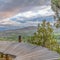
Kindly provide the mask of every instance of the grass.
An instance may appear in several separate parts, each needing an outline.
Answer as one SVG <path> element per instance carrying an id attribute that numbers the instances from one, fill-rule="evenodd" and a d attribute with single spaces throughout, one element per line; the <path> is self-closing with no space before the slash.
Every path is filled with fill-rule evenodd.
<path id="1" fill-rule="evenodd" d="M 26 33 L 22 33 L 18 35 L 14 34 L 13 34 L 9 36 L 4 37 L 0 37 L 0 41 L 18 41 L 18 36 L 21 35 L 22 37 L 22 41 L 24 41 L 25 42 L 29 37 L 30 36 L 34 34 L 30 31 L 31 32 Z M 54 37 L 57 41 L 60 45 L 60 33 L 54 33 Z M 31 33 L 31 34 L 30 35 L 30 33 Z"/>
<path id="2" fill-rule="evenodd" d="M 58 43 L 60 44 L 60 33 L 55 33 L 54 36 Z"/>
<path id="3" fill-rule="evenodd" d="M 18 36 L 21 35 L 22 36 L 22 40 L 25 41 L 27 40 L 27 37 L 33 35 L 34 31 L 24 31 L 26 32 L 22 32 L 18 34 L 14 33 L 8 34 L 10 35 L 0 37 L 0 41 L 18 41 Z"/>

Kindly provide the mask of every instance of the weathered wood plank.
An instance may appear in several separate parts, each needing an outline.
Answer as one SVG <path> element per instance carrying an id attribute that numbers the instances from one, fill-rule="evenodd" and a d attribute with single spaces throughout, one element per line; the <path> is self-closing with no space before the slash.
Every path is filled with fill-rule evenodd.
<path id="1" fill-rule="evenodd" d="M 0 52 L 4 52 L 3 53 L 13 57 L 13 58 L 15 58 L 15 60 L 48 60 L 52 59 L 50 60 L 57 59 L 60 57 L 60 55 L 55 52 L 51 51 L 46 48 L 39 46 L 35 46 L 21 42 L 21 43 L 16 42 L 18 43 L 14 42 L 5 42 L 1 43 L 0 41 Z M 16 56 L 14 57 L 12 56 Z"/>

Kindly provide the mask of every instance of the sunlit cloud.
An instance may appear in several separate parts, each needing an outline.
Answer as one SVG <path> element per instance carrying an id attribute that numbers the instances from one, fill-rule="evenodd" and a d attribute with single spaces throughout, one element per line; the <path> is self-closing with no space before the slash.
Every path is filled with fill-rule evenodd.
<path id="1" fill-rule="evenodd" d="M 35 9 L 32 10 L 20 13 L 10 18 L 9 19 L 13 21 L 21 23 L 20 24 L 20 26 L 37 26 L 38 23 L 41 23 L 40 19 L 38 22 L 38 17 L 40 18 L 41 17 L 47 17 L 53 15 L 54 15 L 54 13 L 51 9 L 51 6 L 43 6 L 39 9 L 33 10 Z M 51 24 L 52 26 L 54 22 L 51 22 Z M 36 19 L 34 18 L 37 18 L 37 21 Z M 33 22 L 34 19 L 36 20 L 34 21 Z M 42 7 L 43 7 L 43 8 L 42 9 Z M 16 25 L 17 25 L 17 24 L 16 23 Z"/>
<path id="2" fill-rule="evenodd" d="M 50 5 L 50 0 L 48 1 L 49 0 L 44 1 L 46 0 L 37 0 L 39 1 L 35 0 L 0 0 L 0 15 L 3 19 L 3 17 L 6 18 L 13 16 L 21 12 L 28 11 L 33 9 L 37 9 L 39 6 L 44 5 L 45 5 L 49 2 Z M 28 14 L 32 15 L 29 13 L 28 13 Z M 25 15 L 24 13 L 23 15 Z M 29 17 L 28 15 L 27 17 Z M 13 15 L 13 13 L 14 13 L 14 14 Z M 33 13 L 33 15 L 34 15 L 34 14 Z M 5 15 L 6 15 L 6 16 L 5 17 Z M 8 15 L 8 16 L 7 17 L 7 15 Z"/>
<path id="3" fill-rule="evenodd" d="M 13 21 L 8 18 L 6 19 L 4 19 L 0 21 L 0 25 L 10 25 L 15 26 L 19 26 L 21 24 L 19 22 Z"/>
<path id="4" fill-rule="evenodd" d="M 17 14 L 18 10 L 19 9 L 15 9 L 15 10 L 6 11 L 4 12 L 0 12 L 0 18 L 1 16 L 0 20 L 1 18 L 4 19 L 12 17 Z"/>
<path id="5" fill-rule="evenodd" d="M 40 17 L 43 16 L 47 16 L 54 15 L 54 13 L 51 9 L 51 6 L 45 6 L 47 7 L 41 6 L 45 8 L 42 9 L 34 10 L 21 13 L 20 13 L 14 17 L 22 16 L 21 17 L 29 18 L 34 17 L 39 15 Z"/>
<path id="6" fill-rule="evenodd" d="M 28 26 L 26 25 L 30 26 L 28 25 L 32 26 L 31 25 L 35 26 L 39 23 L 40 23 L 42 22 L 37 20 L 33 21 L 34 18 L 39 17 L 44 17 L 54 15 L 54 13 L 51 9 L 51 6 L 47 6 L 43 5 L 45 6 L 40 6 L 41 8 L 35 10 L 33 9 L 25 12 L 21 12 L 18 14 L 9 18 L 1 20 L 0 23 L 0 24 L 5 25 L 20 26 Z M 10 16 L 10 13 L 7 13 L 5 16 Z M 13 13 L 14 12 L 11 13 L 12 15 Z"/>

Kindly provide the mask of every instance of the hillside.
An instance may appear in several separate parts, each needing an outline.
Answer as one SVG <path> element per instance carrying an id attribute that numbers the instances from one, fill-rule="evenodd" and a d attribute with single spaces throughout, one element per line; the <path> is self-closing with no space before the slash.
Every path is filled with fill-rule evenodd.
<path id="1" fill-rule="evenodd" d="M 0 40 L 11 40 L 9 41 L 14 40 L 18 40 L 18 36 L 21 35 L 23 37 L 31 36 L 36 30 L 38 28 L 34 26 L 29 26 L 31 27 L 20 28 L 22 29 L 11 30 L 1 31 L 0 34 Z"/>
<path id="2" fill-rule="evenodd" d="M 37 27 L 31 26 L 29 27 L 21 28 L 21 29 L 9 30 L 4 31 L 0 32 L 0 37 L 3 37 L 12 35 L 16 34 L 17 35 L 25 34 L 31 32 L 30 34 L 35 31 L 36 31 Z"/>
<path id="3" fill-rule="evenodd" d="M 18 40 L 18 36 L 21 35 L 24 40 L 27 40 L 27 36 L 29 36 L 33 35 L 34 32 L 36 32 L 37 28 L 36 26 L 28 26 L 30 27 L 25 27 L 20 29 L 8 30 L 4 31 L 0 31 L 0 40 L 4 41 L 2 40 L 8 40 L 12 41 L 13 40 L 17 41 Z M 60 44 L 60 28 L 58 29 L 54 28 L 56 29 L 54 29 L 55 35 L 54 34 L 55 37 L 58 41 Z"/>

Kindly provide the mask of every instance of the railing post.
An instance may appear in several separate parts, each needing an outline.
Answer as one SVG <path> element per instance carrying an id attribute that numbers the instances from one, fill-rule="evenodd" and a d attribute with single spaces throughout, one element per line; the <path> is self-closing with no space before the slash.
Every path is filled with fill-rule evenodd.
<path id="1" fill-rule="evenodd" d="M 19 38 L 18 42 L 21 42 L 21 36 L 19 36 Z"/>

